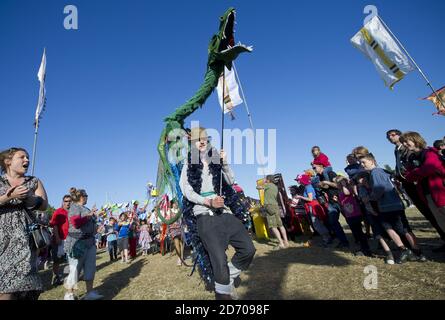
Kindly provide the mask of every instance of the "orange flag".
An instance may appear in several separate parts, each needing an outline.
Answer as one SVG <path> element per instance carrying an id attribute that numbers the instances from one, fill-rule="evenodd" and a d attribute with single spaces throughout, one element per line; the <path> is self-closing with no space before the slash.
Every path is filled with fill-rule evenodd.
<path id="1" fill-rule="evenodd" d="M 445 86 L 436 91 L 438 96 L 439 96 L 440 100 L 437 97 L 435 93 L 433 93 L 430 95 L 422 99 L 423 100 L 428 100 L 432 101 L 437 109 L 437 112 L 433 114 L 436 114 L 445 116 Z"/>

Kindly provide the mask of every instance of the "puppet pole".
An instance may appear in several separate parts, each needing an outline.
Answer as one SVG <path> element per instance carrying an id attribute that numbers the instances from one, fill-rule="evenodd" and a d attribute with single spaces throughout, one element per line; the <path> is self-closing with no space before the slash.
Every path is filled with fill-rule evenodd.
<path id="1" fill-rule="evenodd" d="M 224 120 L 225 102 L 224 104 L 225 98 L 225 65 L 223 68 L 223 79 L 222 88 L 223 86 L 222 95 L 222 101 L 221 126 L 221 146 L 220 150 L 223 150 L 224 142 Z M 222 196 L 223 195 L 222 190 L 223 170 L 223 164 L 221 161 L 221 166 L 220 185 L 220 196 Z M 219 160 L 222 161 L 222 159 Z"/>

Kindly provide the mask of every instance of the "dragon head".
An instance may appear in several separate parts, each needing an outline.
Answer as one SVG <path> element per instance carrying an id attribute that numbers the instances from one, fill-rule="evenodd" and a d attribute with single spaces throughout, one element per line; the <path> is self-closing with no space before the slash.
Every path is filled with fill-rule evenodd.
<path id="1" fill-rule="evenodd" d="M 250 52 L 254 49 L 250 46 L 246 46 L 240 43 L 235 45 L 234 32 L 236 13 L 234 8 L 229 8 L 220 19 L 219 32 L 213 36 L 210 42 L 208 51 L 209 53 L 208 66 L 217 63 L 223 63 L 230 70 L 232 66 L 232 61 L 236 59 L 239 54 L 243 52 Z"/>

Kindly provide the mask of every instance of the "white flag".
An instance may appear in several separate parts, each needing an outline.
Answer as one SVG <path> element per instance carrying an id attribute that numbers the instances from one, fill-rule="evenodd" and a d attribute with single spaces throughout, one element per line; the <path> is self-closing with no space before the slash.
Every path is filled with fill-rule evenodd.
<path id="1" fill-rule="evenodd" d="M 365 54 L 374 64 L 381 77 L 384 81 L 386 86 L 391 88 L 407 74 L 415 69 L 415 67 L 395 40 L 389 33 L 378 16 L 374 16 L 351 40 L 352 45 Z"/>
<path id="2" fill-rule="evenodd" d="M 232 70 L 228 70 L 225 66 L 225 83 L 224 96 L 225 94 L 224 101 L 224 113 L 228 113 L 232 111 L 234 107 L 244 102 L 239 95 L 239 88 L 235 78 L 234 67 Z M 221 108 L 223 108 L 222 104 L 223 86 L 223 75 L 221 75 L 219 79 L 218 86 L 217 85 L 218 98 Z"/>
<path id="3" fill-rule="evenodd" d="M 44 49 L 44 50 L 40 67 L 37 76 L 40 83 L 39 97 L 35 115 L 35 125 L 38 126 L 40 115 L 44 108 L 46 100 L 45 77 L 46 79 L 46 49 Z"/>

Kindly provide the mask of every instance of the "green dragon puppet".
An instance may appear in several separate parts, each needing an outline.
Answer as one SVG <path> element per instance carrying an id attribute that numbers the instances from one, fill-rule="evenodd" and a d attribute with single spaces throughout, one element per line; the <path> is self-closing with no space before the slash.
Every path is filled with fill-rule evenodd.
<path id="1" fill-rule="evenodd" d="M 207 69 L 203 83 L 194 96 L 164 119 L 165 123 L 158 145 L 159 160 L 157 181 L 156 185 L 159 195 L 164 195 L 158 203 L 158 208 L 168 206 L 168 194 L 180 204 L 181 209 L 177 216 L 167 218 L 158 212 L 159 217 L 165 224 L 171 224 L 179 218 L 181 212 L 191 235 L 190 242 L 196 254 L 195 259 L 195 266 L 199 263 L 200 273 L 208 285 L 213 282 L 210 263 L 207 254 L 200 241 L 196 231 L 195 218 L 191 212 L 186 212 L 183 204 L 182 193 L 179 186 L 179 179 L 183 161 L 176 158 L 173 162 L 170 157 L 173 152 L 178 156 L 183 145 L 180 133 L 185 133 L 184 122 L 186 118 L 204 104 L 217 85 L 220 77 L 223 73 L 224 67 L 231 70 L 233 61 L 243 52 L 251 52 L 253 48 L 240 44 L 235 44 L 234 36 L 235 16 L 235 8 L 229 8 L 220 19 L 219 32 L 212 37 L 208 49 L 208 56 Z M 246 210 L 239 209 L 234 212 L 240 218 L 246 220 Z"/>

